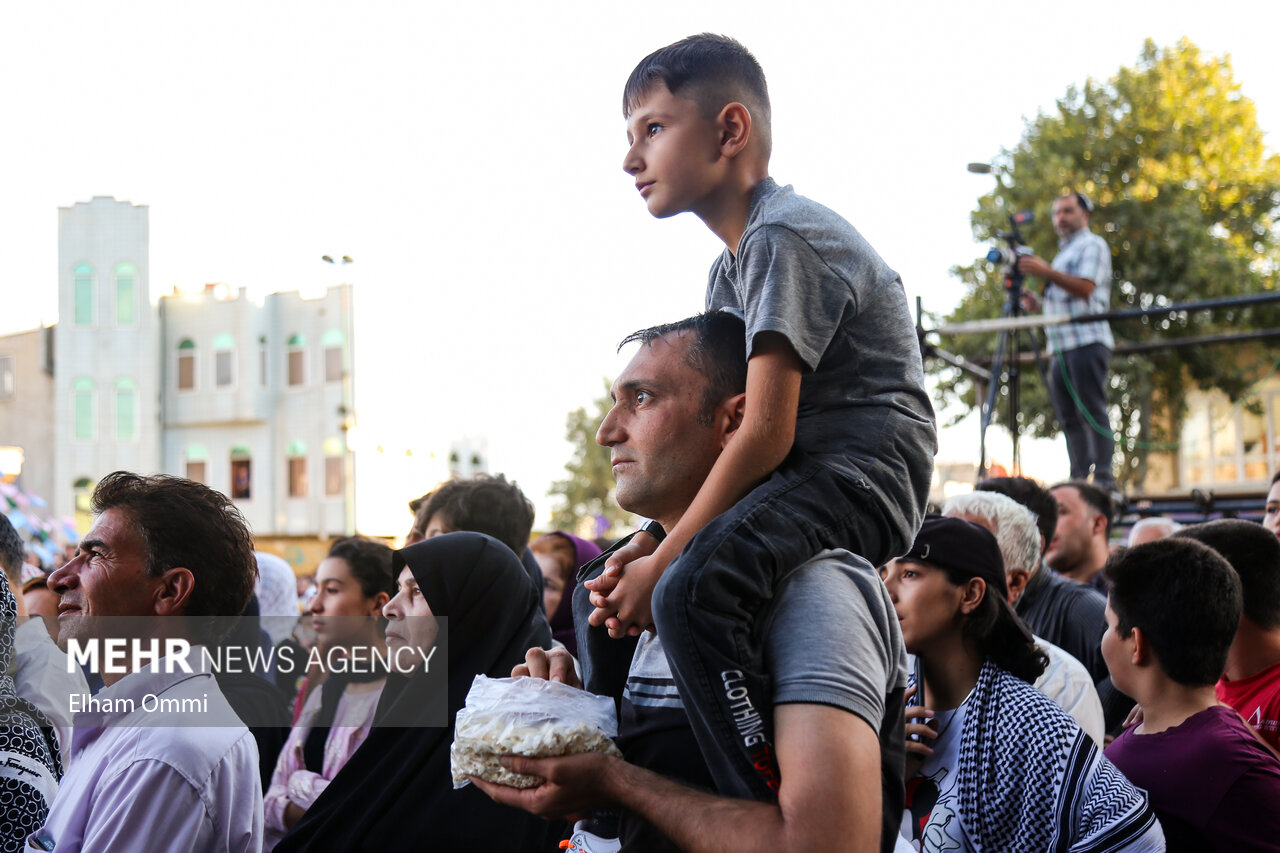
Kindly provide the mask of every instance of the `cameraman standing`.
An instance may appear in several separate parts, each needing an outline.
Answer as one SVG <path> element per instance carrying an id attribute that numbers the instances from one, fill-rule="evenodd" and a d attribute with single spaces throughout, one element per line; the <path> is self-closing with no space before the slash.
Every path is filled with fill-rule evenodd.
<path id="1" fill-rule="evenodd" d="M 1045 328 L 1049 355 L 1048 390 L 1057 417 L 1066 436 L 1071 479 L 1086 480 L 1092 467 L 1094 485 L 1110 493 L 1116 490 L 1111 464 L 1114 446 L 1107 410 L 1107 374 L 1114 341 L 1107 321 L 1067 324 Z M 1018 271 L 1044 279 L 1043 313 L 1047 316 L 1080 315 L 1109 311 L 1111 276 L 1111 255 L 1105 240 L 1088 229 L 1092 204 L 1084 194 L 1072 191 L 1053 201 L 1053 224 L 1060 238 L 1060 249 L 1051 265 L 1033 254 L 1019 258 Z M 1028 310 L 1037 310 L 1039 301 L 1029 289 L 1024 296 Z"/>

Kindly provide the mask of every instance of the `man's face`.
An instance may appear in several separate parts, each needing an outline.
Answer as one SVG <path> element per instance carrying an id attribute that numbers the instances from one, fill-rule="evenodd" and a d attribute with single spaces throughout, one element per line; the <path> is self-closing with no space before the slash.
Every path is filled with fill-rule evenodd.
<path id="1" fill-rule="evenodd" d="M 596 438 L 598 443 L 610 448 L 612 468 L 616 482 L 616 501 L 623 509 L 659 520 L 683 513 L 697 493 L 722 449 L 718 431 L 698 422 L 705 379 L 683 360 L 693 333 L 685 333 L 655 340 L 641 347 L 614 384 L 611 395 L 615 403 L 600 425 Z"/>
<path id="2" fill-rule="evenodd" d="M 1088 559 L 1101 515 L 1086 502 L 1074 486 L 1060 486 L 1051 492 L 1058 504 L 1058 517 L 1054 535 L 1045 556 L 1050 566 L 1060 573 L 1068 571 L 1082 564 Z"/>
<path id="3" fill-rule="evenodd" d="M 1079 231 L 1087 225 L 1088 215 L 1080 205 L 1079 200 L 1073 195 L 1068 195 L 1055 200 L 1052 210 L 1054 227 L 1060 237 L 1067 237 Z"/>
<path id="4" fill-rule="evenodd" d="M 659 81 L 649 90 L 627 119 L 628 150 L 624 159 L 623 169 L 635 179 L 636 185 L 652 216 L 664 218 L 686 211 L 703 212 L 705 202 L 718 190 L 720 173 L 720 135 L 717 122 L 703 117 L 697 103 L 690 99 L 674 95 Z"/>
<path id="5" fill-rule="evenodd" d="M 1280 481 L 1272 485 L 1268 495 L 1264 510 L 1263 527 L 1280 538 Z"/>
<path id="6" fill-rule="evenodd" d="M 146 574 L 147 555 L 144 542 L 123 510 L 109 509 L 98 516 L 92 528 L 81 542 L 76 556 L 48 578 L 48 586 L 60 595 L 57 638 L 64 651 L 70 638 L 86 639 L 107 636 L 110 632 L 106 619 L 117 617 L 141 617 L 155 615 L 155 594 L 162 581 Z"/>

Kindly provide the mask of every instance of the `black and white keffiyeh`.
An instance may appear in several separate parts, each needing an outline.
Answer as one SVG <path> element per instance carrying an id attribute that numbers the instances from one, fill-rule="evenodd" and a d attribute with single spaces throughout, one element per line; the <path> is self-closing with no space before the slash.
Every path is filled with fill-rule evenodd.
<path id="1" fill-rule="evenodd" d="M 967 834 L 977 853 L 1003 853 L 1015 850 L 1056 851 L 1063 853 L 1105 853 L 1109 851 L 1163 850 L 1163 838 L 1144 793 L 1129 782 L 1069 716 L 1043 694 L 988 660 L 969 699 L 961 733 L 958 773 L 958 811 Z"/>

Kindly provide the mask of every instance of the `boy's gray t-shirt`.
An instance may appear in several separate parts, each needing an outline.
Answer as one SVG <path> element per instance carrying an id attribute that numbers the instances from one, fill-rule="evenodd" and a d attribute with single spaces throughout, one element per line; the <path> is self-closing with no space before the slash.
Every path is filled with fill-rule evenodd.
<path id="1" fill-rule="evenodd" d="M 831 210 L 765 178 L 754 194 L 736 259 L 727 249 L 709 271 L 706 310 L 729 310 L 745 320 L 748 357 L 756 334 L 769 330 L 785 336 L 805 365 L 797 414 L 796 446 L 820 458 L 824 464 L 850 477 L 868 479 L 911 534 L 919 527 L 927 500 L 936 441 L 933 410 L 924 387 L 921 353 L 901 281 L 853 226 Z"/>

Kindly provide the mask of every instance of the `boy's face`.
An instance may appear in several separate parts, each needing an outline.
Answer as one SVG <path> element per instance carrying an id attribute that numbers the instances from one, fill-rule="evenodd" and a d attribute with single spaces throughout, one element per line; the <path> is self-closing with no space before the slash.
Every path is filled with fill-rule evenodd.
<path id="1" fill-rule="evenodd" d="M 1132 661 L 1134 636 L 1132 630 L 1127 637 L 1121 635 L 1118 626 L 1118 617 L 1108 601 L 1105 613 L 1107 627 L 1101 642 L 1101 651 L 1115 687 L 1131 697 L 1133 689 L 1130 676 L 1134 668 Z"/>
<path id="2" fill-rule="evenodd" d="M 704 118 L 695 100 L 674 95 L 659 81 L 645 95 L 627 120 L 627 138 L 629 147 L 623 163 L 624 170 L 635 179 L 636 185 L 652 216 L 664 218 L 686 211 L 703 214 L 721 186 L 724 162 L 721 158 L 719 126 L 715 120 Z"/>

